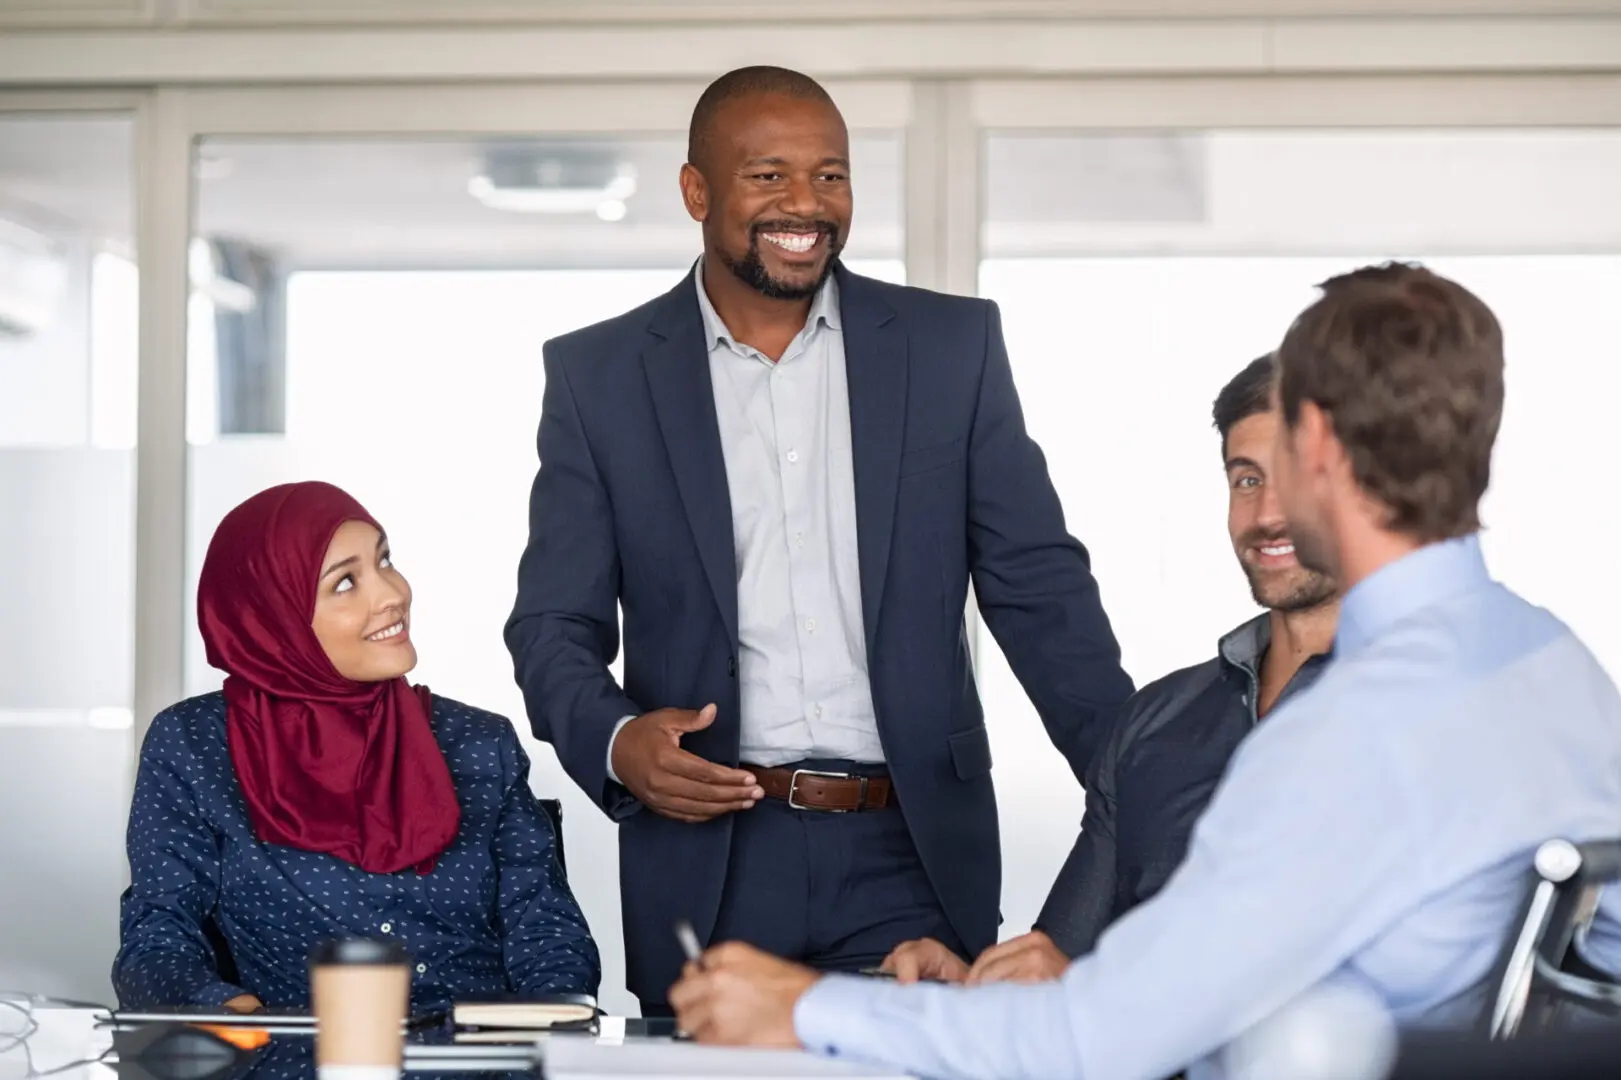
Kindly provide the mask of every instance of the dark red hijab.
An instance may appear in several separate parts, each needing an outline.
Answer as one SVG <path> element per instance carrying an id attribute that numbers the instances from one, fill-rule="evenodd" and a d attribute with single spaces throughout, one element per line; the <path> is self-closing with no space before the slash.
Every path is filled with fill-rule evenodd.
<path id="1" fill-rule="evenodd" d="M 430 726 L 431 700 L 427 687 L 414 687 L 402 677 L 379 683 L 355 683 L 337 673 L 312 630 L 318 582 L 331 538 L 345 521 L 376 522 L 351 496 L 330 484 L 309 482 L 275 486 L 247 500 L 228 514 L 213 535 L 201 572 L 197 612 L 209 664 L 226 672 L 227 734 L 230 753 L 255 832 L 261 841 L 336 856 L 369 872 L 390 873 L 410 867 L 427 874 L 457 834 L 461 817 L 452 778 Z"/>

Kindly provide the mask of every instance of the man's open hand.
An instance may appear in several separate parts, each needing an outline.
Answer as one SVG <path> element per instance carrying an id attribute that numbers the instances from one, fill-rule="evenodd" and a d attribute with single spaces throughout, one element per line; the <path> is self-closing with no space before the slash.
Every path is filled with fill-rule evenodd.
<path id="1" fill-rule="evenodd" d="M 765 794 L 751 774 L 715 764 L 680 748 L 680 739 L 684 734 L 705 729 L 715 721 L 716 709 L 712 703 L 699 711 L 667 708 L 648 713 L 627 722 L 614 738 L 611 751 L 613 770 L 623 785 L 645 805 L 663 816 L 689 823 L 705 822 L 726 813 L 752 808 Z"/>

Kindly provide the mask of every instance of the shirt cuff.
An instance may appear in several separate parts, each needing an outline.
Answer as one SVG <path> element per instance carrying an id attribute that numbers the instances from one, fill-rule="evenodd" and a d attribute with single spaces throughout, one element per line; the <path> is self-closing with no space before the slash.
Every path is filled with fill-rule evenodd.
<path id="1" fill-rule="evenodd" d="M 249 991 L 225 982 L 216 980 L 205 984 L 195 990 L 191 996 L 191 1004 L 211 1008 L 217 1008 L 238 997 L 249 993 Z"/>
<path id="2" fill-rule="evenodd" d="M 608 741 L 606 768 L 606 776 L 615 783 L 623 786 L 622 782 L 615 772 L 613 766 L 613 750 L 614 742 L 622 728 L 636 716 L 628 715 L 621 718 L 617 723 Z"/>
<path id="3" fill-rule="evenodd" d="M 846 1043 L 857 1026 L 856 1020 L 870 1014 L 870 1003 L 877 980 L 831 974 L 823 976 L 804 993 L 795 1005 L 793 1018 L 795 1033 L 801 1044 L 811 1053 L 835 1057 L 846 1050 L 840 1046 L 841 1036 Z"/>

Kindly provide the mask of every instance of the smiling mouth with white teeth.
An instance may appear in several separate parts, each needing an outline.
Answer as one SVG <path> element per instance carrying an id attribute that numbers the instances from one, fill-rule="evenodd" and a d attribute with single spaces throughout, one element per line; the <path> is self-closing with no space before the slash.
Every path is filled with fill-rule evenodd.
<path id="1" fill-rule="evenodd" d="M 1264 555 L 1271 557 L 1281 557 L 1293 555 L 1295 550 L 1293 543 L 1286 542 L 1281 544 L 1260 546 L 1258 550 Z"/>
<path id="2" fill-rule="evenodd" d="M 765 232 L 760 235 L 769 243 L 788 252 L 798 254 L 808 253 L 820 242 L 823 234 L 819 231 L 814 232 Z"/>
<path id="3" fill-rule="evenodd" d="M 372 642 L 385 642 L 395 638 L 405 631 L 406 624 L 403 619 L 377 632 L 366 636 L 365 640 Z"/>

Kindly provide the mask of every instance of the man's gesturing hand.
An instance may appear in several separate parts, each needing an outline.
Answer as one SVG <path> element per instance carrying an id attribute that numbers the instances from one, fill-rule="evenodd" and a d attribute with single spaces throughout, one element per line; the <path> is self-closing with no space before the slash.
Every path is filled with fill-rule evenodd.
<path id="1" fill-rule="evenodd" d="M 622 784 L 647 807 L 671 819 L 694 823 L 710 820 L 723 814 L 753 807 L 765 795 L 750 773 L 714 764 L 680 748 L 681 735 L 710 727 L 716 717 L 716 707 L 711 704 L 698 711 L 667 708 L 645 714 L 626 723 L 614 739 L 611 752 L 613 770 Z"/>

